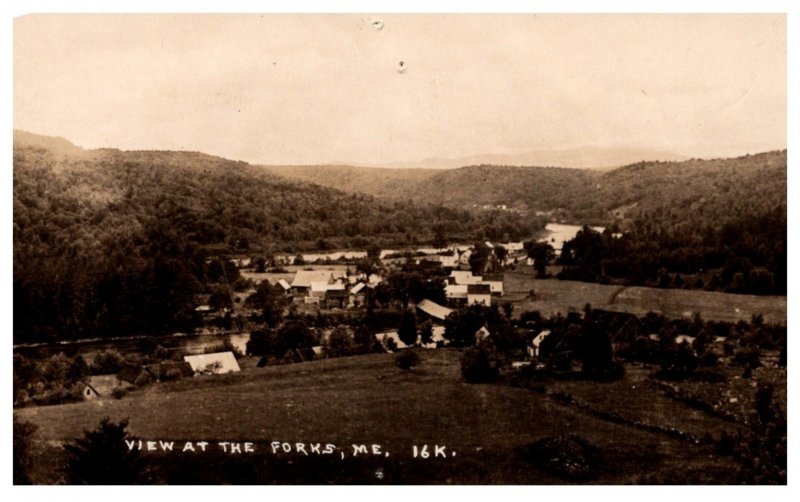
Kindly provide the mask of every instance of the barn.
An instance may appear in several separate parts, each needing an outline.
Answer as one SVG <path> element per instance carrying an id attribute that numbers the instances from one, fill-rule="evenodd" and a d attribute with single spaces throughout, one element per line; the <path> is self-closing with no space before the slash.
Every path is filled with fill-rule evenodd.
<path id="1" fill-rule="evenodd" d="M 232 352 L 228 351 L 215 353 L 184 356 L 184 360 L 189 364 L 196 375 L 221 374 L 233 372 L 239 372 L 240 368 Z"/>

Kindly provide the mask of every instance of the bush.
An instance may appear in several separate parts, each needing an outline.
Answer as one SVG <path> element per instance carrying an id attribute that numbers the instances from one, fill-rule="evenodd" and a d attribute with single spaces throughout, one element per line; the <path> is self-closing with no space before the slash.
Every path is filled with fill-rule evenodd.
<path id="1" fill-rule="evenodd" d="M 733 359 L 736 365 L 752 370 L 760 366 L 760 350 L 756 347 L 745 347 L 735 351 Z"/>
<path id="2" fill-rule="evenodd" d="M 33 458 L 31 454 L 32 440 L 32 436 L 37 431 L 37 426 L 29 422 L 19 421 L 17 417 L 14 417 L 13 422 L 13 481 L 14 485 L 23 485 L 32 484 L 29 472 L 33 464 Z"/>
<path id="3" fill-rule="evenodd" d="M 483 348 L 473 348 L 466 349 L 461 359 L 461 372 L 464 379 L 470 383 L 482 383 L 494 381 L 498 375 L 498 371 L 496 365 L 490 358 L 488 352 Z"/>
<path id="4" fill-rule="evenodd" d="M 94 358 L 91 367 L 91 371 L 93 375 L 114 374 L 119 372 L 125 362 L 125 360 L 121 354 L 117 351 L 112 349 L 99 352 Z"/>
<path id="5" fill-rule="evenodd" d="M 67 387 L 61 384 L 58 384 L 47 390 L 34 394 L 33 398 L 33 402 L 38 405 L 54 405 L 72 401 L 76 401 L 82 399 L 80 392 L 77 388 Z"/>
<path id="6" fill-rule="evenodd" d="M 101 484 L 110 485 L 135 484 L 143 480 L 142 476 L 143 468 L 139 451 L 127 447 L 124 440 L 137 440 L 126 431 L 128 421 L 124 420 L 117 424 L 113 423 L 107 416 L 100 423 L 97 429 L 90 431 L 85 431 L 82 437 L 78 439 L 72 444 L 64 445 L 68 455 L 66 474 L 68 484 L 93 485 Z"/>
<path id="7" fill-rule="evenodd" d="M 128 391 L 126 388 L 122 387 L 116 387 L 112 390 L 111 394 L 114 399 L 122 399 L 126 394 L 127 396 Z"/>
<path id="8" fill-rule="evenodd" d="M 177 369 L 173 368 L 168 370 L 160 376 L 160 381 L 164 382 L 177 381 L 182 378 L 182 373 Z"/>
<path id="9" fill-rule="evenodd" d="M 521 449 L 520 454 L 527 461 L 568 481 L 585 481 L 594 478 L 597 470 L 602 464 L 602 459 L 598 448 L 582 437 L 575 435 L 547 437 L 533 443 Z"/>
<path id="10" fill-rule="evenodd" d="M 417 353 L 413 351 L 409 350 L 404 350 L 395 356 L 395 364 L 402 370 L 406 371 L 411 369 L 411 368 L 420 364 L 420 359 Z"/>
<path id="11" fill-rule="evenodd" d="M 145 386 L 151 384 L 154 380 L 153 376 L 150 372 L 146 371 L 142 371 L 136 379 L 133 384 L 139 387 Z"/>

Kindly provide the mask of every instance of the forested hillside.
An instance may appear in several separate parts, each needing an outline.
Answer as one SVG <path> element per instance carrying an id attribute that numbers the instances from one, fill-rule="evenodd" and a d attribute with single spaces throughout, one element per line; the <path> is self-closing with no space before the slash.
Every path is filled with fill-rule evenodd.
<path id="1" fill-rule="evenodd" d="M 337 189 L 349 193 L 365 194 L 383 198 L 398 199 L 413 197 L 417 186 L 422 186 L 430 178 L 441 171 L 434 169 L 407 169 L 377 168 L 353 166 L 325 165 L 323 166 L 262 166 L 269 172 L 290 179 L 305 181 Z"/>
<path id="2" fill-rule="evenodd" d="M 580 217 L 590 218 L 605 215 L 623 231 L 621 239 L 584 232 L 572 243 L 567 243 L 561 262 L 567 266 L 561 277 L 591 281 L 623 278 L 634 284 L 657 285 L 663 287 L 688 287 L 737 293 L 786 295 L 787 279 L 787 175 L 786 150 L 737 158 L 677 163 L 643 163 L 619 169 L 601 176 L 593 193 L 577 193 L 569 199 L 569 211 Z"/>
<path id="3" fill-rule="evenodd" d="M 459 208 L 505 205 L 519 210 L 551 212 L 554 217 L 576 223 L 611 224 L 618 220 L 632 225 L 634 221 L 694 225 L 709 223 L 717 225 L 733 216 L 763 213 L 786 202 L 786 150 L 729 159 L 693 160 L 678 162 L 644 162 L 608 171 L 547 167 L 501 166 L 480 165 L 447 170 L 366 168 L 347 166 L 303 166 L 265 167 L 272 173 L 336 188 L 351 193 L 363 193 L 393 200 L 412 200 L 426 204 L 439 204 Z"/>
<path id="4" fill-rule="evenodd" d="M 39 340 L 163 332 L 191 328 L 194 295 L 219 278 L 209 272 L 208 257 L 234 254 L 257 255 L 273 252 L 353 247 L 362 249 L 371 244 L 385 246 L 482 239 L 518 239 L 530 236 L 545 223 L 500 212 L 471 212 L 397 202 L 379 202 L 368 196 L 349 195 L 327 188 L 277 178 L 259 168 L 198 153 L 176 152 L 125 152 L 114 150 L 83 151 L 58 139 L 19 134 L 14 139 L 14 332 L 16 342 Z"/>
<path id="5" fill-rule="evenodd" d="M 717 223 L 730 217 L 764 212 L 776 206 L 786 204 L 787 154 L 784 150 L 728 159 L 692 160 L 681 162 L 649 162 L 635 164 L 604 173 L 595 182 L 593 186 L 572 193 L 564 199 L 564 208 L 577 219 L 606 217 L 611 221 L 616 218 L 628 220 L 658 221 L 669 220 L 676 224 L 696 225 L 705 222 Z"/>
<path id="6" fill-rule="evenodd" d="M 448 170 L 426 169 L 392 169 L 346 166 L 265 166 L 266 171 L 288 178 L 303 180 L 353 193 L 361 193 L 394 200 L 412 200 L 425 204 L 440 204 L 457 208 L 471 208 L 477 206 L 506 206 L 513 209 L 546 211 L 564 204 L 562 198 L 565 193 L 575 193 L 583 190 L 594 179 L 600 175 L 599 171 L 563 168 L 479 165 Z"/>

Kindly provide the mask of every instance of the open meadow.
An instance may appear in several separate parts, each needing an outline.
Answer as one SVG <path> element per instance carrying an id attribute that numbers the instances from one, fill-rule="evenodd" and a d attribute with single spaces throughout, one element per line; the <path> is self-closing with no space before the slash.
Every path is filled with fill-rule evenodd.
<path id="1" fill-rule="evenodd" d="M 651 388 L 636 388 L 642 373 L 633 371 L 625 380 L 611 384 L 571 382 L 568 387 L 554 386 L 554 390 L 597 396 L 613 394 L 612 407 L 627 414 L 630 422 L 607 420 L 585 407 L 555 399 L 549 389 L 530 389 L 497 384 L 473 385 L 463 382 L 459 369 L 460 350 L 422 351 L 422 364 L 407 373 L 397 369 L 390 354 L 352 357 L 257 369 L 253 360 L 243 360 L 242 373 L 200 377 L 138 389 L 119 400 L 108 398 L 72 404 L 17 409 L 14 416 L 37 425 L 33 479 L 39 483 L 58 483 L 64 457 L 62 445 L 79 436 L 86 429 L 94 429 L 104 416 L 116 421 L 129 418 L 129 431 L 143 440 L 174 441 L 179 447 L 187 441 L 230 442 L 253 442 L 256 452 L 239 455 L 215 453 L 142 452 L 154 472 L 153 482 L 364 483 L 556 483 L 726 482 L 734 468 L 733 462 L 698 440 L 699 431 L 733 430 L 733 424 L 689 408 Z M 578 479 L 529 463 L 523 453 L 526 446 L 543 438 L 565 437 L 576 434 L 599 452 L 590 471 Z M 296 443 L 336 445 L 333 456 L 305 455 L 296 448 Z M 431 458 L 413 457 L 413 447 L 427 444 Z M 291 452 L 272 452 L 272 442 L 291 443 Z M 353 457 L 353 445 L 367 444 L 371 452 Z M 446 458 L 434 458 L 434 445 L 445 446 Z M 174 465 L 182 465 L 182 477 L 175 478 Z M 380 445 L 380 455 L 372 455 L 371 445 Z M 200 469 L 198 477 L 192 477 L 190 469 Z"/>
<path id="2" fill-rule="evenodd" d="M 501 299 L 515 304 L 515 312 L 539 310 L 542 314 L 566 313 L 572 310 L 581 310 L 587 302 L 594 308 L 635 314 L 641 316 L 651 311 L 662 314 L 669 318 L 690 318 L 694 312 L 700 312 L 703 319 L 734 322 L 741 320 L 750 321 L 752 315 L 762 314 L 766 322 L 786 324 L 787 301 L 785 296 L 758 296 L 684 289 L 663 289 L 633 286 L 629 287 L 553 279 L 536 279 L 532 270 L 527 268 L 520 271 L 505 272 L 504 277 L 505 295 Z"/>

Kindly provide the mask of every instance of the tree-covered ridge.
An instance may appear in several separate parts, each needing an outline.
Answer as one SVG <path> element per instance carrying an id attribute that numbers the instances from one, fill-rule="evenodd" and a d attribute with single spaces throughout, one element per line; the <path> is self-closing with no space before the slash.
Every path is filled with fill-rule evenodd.
<path id="1" fill-rule="evenodd" d="M 274 166 L 263 168 L 282 177 L 303 180 L 353 193 L 364 193 L 391 200 L 404 199 L 459 208 L 489 205 L 533 211 L 551 212 L 553 216 L 574 222 L 610 225 L 614 222 L 652 221 L 688 225 L 711 223 L 718 226 L 733 214 L 763 213 L 786 204 L 786 150 L 727 159 L 693 160 L 678 162 L 643 162 L 603 172 L 595 170 L 548 167 L 480 165 L 444 170 L 422 169 L 389 169 L 343 166 Z"/>
<path id="2" fill-rule="evenodd" d="M 208 274 L 208 258 L 217 256 L 353 247 L 429 244 L 437 240 L 518 239 L 532 235 L 545 222 L 519 219 L 510 214 L 490 212 L 477 213 L 404 202 L 383 203 L 362 195 L 350 195 L 322 187 L 279 179 L 247 164 L 196 153 L 180 152 L 126 152 L 114 150 L 72 151 L 17 140 L 14 152 L 14 287 L 15 341 L 157 333 L 191 328 L 193 321 L 193 296 L 216 280 Z"/>
<path id="3" fill-rule="evenodd" d="M 727 220 L 750 214 L 759 214 L 786 207 L 787 181 L 787 151 L 783 150 L 727 159 L 698 160 L 694 159 L 682 162 L 650 162 L 635 164 L 604 173 L 589 189 L 572 193 L 563 207 L 578 218 L 606 218 L 610 221 L 617 219 L 659 223 L 667 221 L 676 225 L 695 225 L 710 224 L 720 226 Z"/>
<path id="4" fill-rule="evenodd" d="M 600 174 L 596 171 L 553 167 L 532 167 L 475 165 L 454 169 L 393 169 L 347 166 L 270 166 L 263 168 L 270 172 L 289 179 L 299 179 L 343 190 L 349 193 L 362 193 L 393 200 L 412 199 L 420 203 L 440 205 L 459 208 L 505 205 L 510 208 L 526 210 L 549 210 L 562 204 L 561 198 L 566 193 L 578 192 Z"/>
<path id="5" fill-rule="evenodd" d="M 642 163 L 607 173 L 598 181 L 595 199 L 603 202 L 603 207 L 595 207 L 596 213 L 585 213 L 586 218 L 609 211 L 623 235 L 615 237 L 611 231 L 602 236 L 583 231 L 573 242 L 566 243 L 560 262 L 566 266 L 561 277 L 591 281 L 623 279 L 633 284 L 666 287 L 684 287 L 739 293 L 785 295 L 787 284 L 787 178 L 786 150 L 731 159 L 693 160 L 680 163 Z M 575 196 L 572 210 L 578 212 L 591 205 L 591 199 Z"/>

